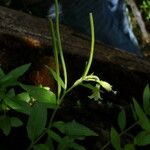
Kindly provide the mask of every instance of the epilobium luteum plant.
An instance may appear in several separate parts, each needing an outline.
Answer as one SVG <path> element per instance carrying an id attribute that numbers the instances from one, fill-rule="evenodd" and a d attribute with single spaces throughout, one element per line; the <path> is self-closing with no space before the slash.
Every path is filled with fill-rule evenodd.
<path id="1" fill-rule="evenodd" d="M 74 121 L 66 123 L 62 122 L 63 121 L 54 122 L 54 118 L 56 113 L 63 101 L 66 95 L 70 92 L 76 87 L 80 85 L 83 85 L 83 81 L 89 82 L 90 81 L 94 82 L 98 88 L 97 92 L 99 93 L 101 91 L 99 90 L 101 86 L 107 90 L 108 91 L 112 91 L 112 88 L 110 84 L 104 81 L 101 81 L 96 75 L 92 74 L 89 75 L 89 71 L 92 63 L 94 51 L 95 36 L 94 33 L 94 23 L 93 18 L 91 12 L 90 14 L 91 36 L 91 47 L 89 59 L 86 66 L 85 67 L 83 75 L 76 81 L 74 83 L 71 87 L 68 88 L 67 73 L 65 61 L 62 49 L 62 46 L 60 36 L 59 25 L 58 2 L 59 1 L 55 0 L 55 6 L 56 20 L 54 24 L 52 20 L 50 20 L 50 23 L 51 31 L 53 42 L 54 54 L 56 66 L 56 69 L 54 70 L 50 68 L 49 69 L 50 71 L 57 83 L 57 88 L 56 101 L 55 103 L 56 105 L 49 121 L 48 120 L 48 125 L 46 129 L 36 138 L 30 138 L 32 142 L 31 143 L 30 147 L 28 149 L 34 148 L 37 147 L 42 146 L 46 148 L 48 146 L 43 144 L 37 145 L 37 143 L 45 134 L 48 136 L 47 140 L 50 140 L 51 149 L 54 149 L 52 145 L 53 141 L 53 140 L 58 143 L 57 149 L 60 150 L 72 148 L 73 149 L 84 150 L 85 148 L 75 142 L 75 139 L 80 139 L 80 140 L 87 136 L 96 136 L 97 134 L 91 130 L 84 126 Z M 51 129 L 56 128 L 65 135 L 62 137 Z M 62 66 L 63 78 L 62 77 L 60 73 L 60 65 Z M 28 133 L 29 135 L 29 130 Z"/>

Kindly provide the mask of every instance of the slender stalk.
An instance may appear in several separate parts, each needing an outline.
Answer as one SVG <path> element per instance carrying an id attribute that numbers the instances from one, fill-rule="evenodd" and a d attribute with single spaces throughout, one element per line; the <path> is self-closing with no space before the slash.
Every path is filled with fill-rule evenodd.
<path id="1" fill-rule="evenodd" d="M 126 133 L 130 130 L 137 125 L 138 125 L 138 121 L 137 121 L 125 130 L 120 133 L 119 135 L 120 137 Z M 103 150 L 107 148 L 111 143 L 111 141 L 109 141 L 99 150 Z"/>
<path id="2" fill-rule="evenodd" d="M 56 39 L 54 27 L 54 25 L 51 19 L 50 22 L 51 30 L 53 42 L 54 54 L 55 59 L 56 69 L 57 79 L 59 78 L 60 74 L 59 60 L 58 57 L 58 52 Z M 57 82 L 57 99 L 59 99 L 61 91 L 61 86 L 58 81 L 58 79 Z"/>
<path id="3" fill-rule="evenodd" d="M 89 16 L 90 16 L 90 20 L 91 34 L 91 45 L 90 56 L 86 67 L 84 73 L 82 77 L 84 78 L 88 73 L 92 63 L 94 51 L 95 39 L 94 23 L 92 13 L 90 13 Z"/>
<path id="4" fill-rule="evenodd" d="M 60 54 L 61 62 L 62 64 L 64 77 L 65 89 L 67 89 L 67 73 L 66 66 L 63 53 L 62 48 L 60 35 L 59 26 L 59 11 L 58 0 L 55 0 L 55 6 L 56 20 L 56 36 L 58 41 L 56 42 L 58 42 L 58 46 Z"/>
<path id="5" fill-rule="evenodd" d="M 90 20 L 92 39 L 91 46 L 90 57 L 86 68 L 84 73 L 82 77 L 78 80 L 67 90 L 65 90 L 64 91 L 61 97 L 58 97 L 59 103 L 60 101 L 59 105 L 53 112 L 48 126 L 36 140 L 30 144 L 29 148 L 26 150 L 31 150 L 36 143 L 47 133 L 47 131 L 51 129 L 54 118 L 59 107 L 62 103 L 64 99 L 64 98 L 66 95 L 67 94 L 73 89 L 77 86 L 82 83 L 88 73 L 92 62 L 94 50 L 94 44 L 95 40 L 94 35 L 94 26 L 92 14 L 90 14 Z M 65 86 L 66 89 L 67 89 L 67 74 L 66 67 L 62 51 L 60 36 L 59 29 L 59 21 L 58 8 L 58 4 L 57 0 L 55 0 L 56 14 L 56 31 L 57 33 L 56 38 L 55 37 L 54 27 L 52 21 L 51 23 L 52 31 L 52 35 L 54 39 L 54 50 L 55 48 L 54 53 L 54 55 L 57 57 L 56 60 L 57 67 L 59 67 L 58 55 L 57 46 L 55 39 L 58 39 L 58 45 L 61 58 L 64 74 Z M 59 73 L 59 69 L 56 71 L 58 71 L 57 73 Z"/>

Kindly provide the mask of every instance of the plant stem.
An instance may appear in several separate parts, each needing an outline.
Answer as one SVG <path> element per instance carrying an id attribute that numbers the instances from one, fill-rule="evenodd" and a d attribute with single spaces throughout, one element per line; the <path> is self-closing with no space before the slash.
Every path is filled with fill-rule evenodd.
<path id="1" fill-rule="evenodd" d="M 62 48 L 60 35 L 59 26 L 59 11 L 58 0 L 55 0 L 55 6 L 56 20 L 56 35 L 58 42 L 58 46 L 60 54 L 61 62 L 62 64 L 64 77 L 65 89 L 67 89 L 67 73 L 66 66 L 63 54 Z"/>
<path id="2" fill-rule="evenodd" d="M 86 67 L 84 72 L 83 77 L 87 76 L 88 73 L 92 63 L 94 51 L 95 39 L 94 23 L 92 13 L 90 13 L 89 16 L 90 16 L 90 20 L 91 32 L 91 46 L 90 55 L 87 66 Z"/>
<path id="3" fill-rule="evenodd" d="M 137 121 L 125 130 L 120 133 L 119 135 L 120 137 L 127 132 L 137 125 L 138 125 L 138 121 Z M 111 141 L 109 141 L 99 150 L 103 150 L 107 148 L 111 143 Z"/>
<path id="4" fill-rule="evenodd" d="M 60 70 L 59 67 L 60 69 L 59 65 L 58 52 L 56 41 L 56 37 L 55 34 L 54 25 L 52 21 L 53 20 L 50 20 L 51 30 L 53 42 L 54 51 L 54 55 L 55 59 L 56 69 L 57 79 L 59 78 L 60 74 Z M 61 86 L 58 81 L 58 79 L 57 81 L 57 98 L 58 100 L 61 92 Z"/>

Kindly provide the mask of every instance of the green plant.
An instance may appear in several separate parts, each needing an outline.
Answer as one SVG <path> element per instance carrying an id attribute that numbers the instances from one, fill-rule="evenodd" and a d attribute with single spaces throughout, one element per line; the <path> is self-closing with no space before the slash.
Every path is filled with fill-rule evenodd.
<path id="1" fill-rule="evenodd" d="M 24 74 L 28 69 L 30 66 L 30 64 L 26 64 L 26 65 L 21 66 L 11 71 L 7 74 L 5 74 L 3 70 L 0 67 L 0 115 L 0 127 L 5 135 L 8 135 L 10 133 L 11 127 L 17 127 L 22 125 L 23 124 L 21 120 L 19 118 L 15 117 L 9 117 L 9 115 L 7 115 L 10 109 L 15 109 L 13 110 L 19 111 L 25 113 L 29 113 L 30 108 L 28 104 L 26 102 L 18 100 L 18 96 L 15 92 L 15 87 L 20 86 L 20 81 L 19 83 L 18 78 Z"/>
<path id="2" fill-rule="evenodd" d="M 150 90 L 149 85 L 147 85 L 144 90 L 143 97 L 143 110 L 142 108 L 133 97 L 133 114 L 135 121 L 132 125 L 127 128 L 126 127 L 126 115 L 124 110 L 121 111 L 118 116 L 118 124 L 120 129 L 120 133 L 114 128 L 112 126 L 110 133 L 110 141 L 101 148 L 101 150 L 103 150 L 109 146 L 111 143 L 115 150 L 135 150 L 135 146 L 143 146 L 150 145 L 150 118 L 149 120 L 150 112 Z M 130 135 L 131 139 L 131 143 L 130 143 L 123 145 L 121 143 L 121 137 L 124 135 Z M 127 132 L 131 131 L 129 130 L 136 128 L 134 127 L 138 126 L 142 129 L 137 133 L 138 134 L 134 136 Z"/>
<path id="3" fill-rule="evenodd" d="M 150 1 L 148 0 L 143 0 L 141 6 L 140 7 L 142 11 L 146 16 L 145 18 L 149 21 L 150 19 Z"/>
<path id="4" fill-rule="evenodd" d="M 35 109 L 33 112 L 33 115 L 29 120 L 27 127 L 28 135 L 31 141 L 31 145 L 29 146 L 28 150 L 33 148 L 38 150 L 40 146 L 44 149 L 54 149 L 53 141 L 57 142 L 58 144 L 57 148 L 56 149 L 60 150 L 64 150 L 72 148 L 73 149 L 78 150 L 82 150 L 86 149 L 82 146 L 76 143 L 75 140 L 78 139 L 82 140 L 87 136 L 96 136 L 97 134 L 86 127 L 74 121 L 66 123 L 62 122 L 63 121 L 55 122 L 54 123 L 54 118 L 57 111 L 63 102 L 66 95 L 70 92 L 76 87 L 80 85 L 82 85 L 92 89 L 93 93 L 91 97 L 97 99 L 102 97 L 98 96 L 95 95 L 100 95 L 100 87 L 102 87 L 109 91 L 113 91 L 111 85 L 104 81 L 102 81 L 96 76 L 94 74 L 88 75 L 91 65 L 93 57 L 94 49 L 94 41 L 95 43 L 94 34 L 94 27 L 92 14 L 90 14 L 90 20 L 92 37 L 91 44 L 91 50 L 89 58 L 83 74 L 72 86 L 68 88 L 67 73 L 64 56 L 63 55 L 61 42 L 59 30 L 59 21 L 58 8 L 58 4 L 57 0 L 55 0 L 56 19 L 55 26 L 51 19 L 50 19 L 52 38 L 53 40 L 54 54 L 56 66 L 56 71 L 52 69 L 47 67 L 50 71 L 54 78 L 57 82 L 57 91 L 54 110 L 51 117 L 49 121 L 45 120 L 47 119 L 45 116 L 45 118 L 44 122 L 43 120 L 39 123 L 39 119 L 38 115 L 40 115 L 42 119 L 43 119 L 41 115 L 36 113 L 40 111 Z M 50 141 L 43 144 L 37 144 L 39 141 L 44 135 L 47 135 L 47 141 Z M 96 91 L 94 86 L 90 86 L 84 83 L 85 82 L 90 82 L 88 81 L 96 83 Z M 63 136 L 54 131 L 53 128 L 55 128 L 60 131 L 63 135 Z M 60 75 L 60 65 L 62 66 L 63 78 Z M 39 129 L 42 125 L 43 129 L 39 131 Z M 46 128 L 46 122 L 48 122 L 48 126 Z M 38 124 L 41 126 L 37 128 L 36 130 Z M 46 116 L 46 112 L 45 110 L 45 114 L 43 113 Z M 50 144 L 46 145 L 48 144 L 46 143 L 52 143 Z M 94 94 L 97 93 L 99 94 Z"/>
<path id="5" fill-rule="evenodd" d="M 7 135 L 10 133 L 11 127 L 17 127 L 23 125 L 23 121 L 16 117 L 10 117 L 8 111 L 13 110 L 28 115 L 28 119 L 26 127 L 28 136 L 31 142 L 28 148 L 28 150 L 32 149 L 37 150 L 55 150 L 53 149 L 62 150 L 74 149 L 77 150 L 84 150 L 86 149 L 75 141 L 78 140 L 82 140 L 88 136 L 97 136 L 97 134 L 93 131 L 81 124 L 74 121 L 68 122 L 66 123 L 62 121 L 54 121 L 56 113 L 60 107 L 64 100 L 65 96 L 69 93 L 76 87 L 80 85 L 88 88 L 92 90 L 92 94 L 89 98 L 97 100 L 101 99 L 100 92 L 100 88 L 102 87 L 108 91 L 112 91 L 112 86 L 108 83 L 99 79 L 96 75 L 92 74 L 89 75 L 89 71 L 91 66 L 93 57 L 95 40 L 94 35 L 94 26 L 92 14 L 90 14 L 91 36 L 92 37 L 91 44 L 91 49 L 89 59 L 86 65 L 82 75 L 72 86 L 68 88 L 68 83 L 67 72 L 61 44 L 59 29 L 59 25 L 58 4 L 57 0 L 55 0 L 56 20 L 55 26 L 51 19 L 50 21 L 51 27 L 51 31 L 53 39 L 54 54 L 56 66 L 56 71 L 46 66 L 50 72 L 53 76 L 57 83 L 57 94 L 54 93 L 47 87 L 28 85 L 23 84 L 18 81 L 18 78 L 26 72 L 31 64 L 24 65 L 12 70 L 9 74 L 5 74 L 1 68 L 0 73 L 0 97 L 1 101 L 0 106 L 0 111 L 4 113 L 0 117 L 0 127 L 5 135 Z M 16 94 L 15 90 L 15 86 L 21 87 L 22 92 Z M 50 108 L 53 112 L 49 120 L 48 116 L 48 112 Z M 61 77 L 60 68 L 60 64 L 62 66 L 63 74 Z M 39 141 L 46 136 L 45 142 L 41 143 Z M 94 86 L 86 82 L 94 82 L 95 86 Z M 57 143 L 57 146 L 52 143 Z"/>

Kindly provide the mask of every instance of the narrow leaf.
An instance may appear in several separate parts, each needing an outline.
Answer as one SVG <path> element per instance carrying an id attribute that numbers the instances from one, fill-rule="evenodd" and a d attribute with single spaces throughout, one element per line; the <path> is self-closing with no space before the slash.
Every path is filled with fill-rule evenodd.
<path id="1" fill-rule="evenodd" d="M 125 128 L 126 124 L 126 115 L 124 109 L 122 109 L 118 116 L 118 123 L 119 127 L 121 130 L 122 132 Z"/>
<path id="2" fill-rule="evenodd" d="M 48 136 L 55 141 L 59 143 L 60 141 L 61 143 L 61 137 L 55 132 L 51 130 L 48 131 Z"/>
<path id="3" fill-rule="evenodd" d="M 9 135 L 11 128 L 10 118 L 6 116 L 0 116 L 0 128 L 6 136 Z"/>
<path id="4" fill-rule="evenodd" d="M 8 80 L 13 79 L 17 79 L 25 73 L 29 68 L 31 64 L 27 64 L 20 66 L 16 68 L 11 71 L 0 80 L 0 83 L 3 83 L 7 81 Z"/>
<path id="5" fill-rule="evenodd" d="M 19 118 L 15 117 L 11 117 L 10 120 L 12 128 L 13 127 L 18 127 L 23 125 L 23 123 Z"/>
<path id="6" fill-rule="evenodd" d="M 87 127 L 81 124 L 74 121 L 66 123 L 59 121 L 60 122 L 56 122 L 52 125 L 55 127 L 63 133 L 67 135 L 72 138 L 82 138 L 88 136 L 97 136 L 97 134 L 93 131 Z"/>
<path id="7" fill-rule="evenodd" d="M 144 90 L 143 97 L 143 107 L 146 114 L 150 115 L 150 90 L 149 85 L 147 85 Z"/>
<path id="8" fill-rule="evenodd" d="M 31 141 L 35 140 L 35 138 L 36 138 L 42 133 L 45 128 L 46 123 L 47 119 L 47 110 L 43 105 L 39 104 L 35 104 L 32 108 L 31 111 L 27 125 L 27 127 L 28 137 L 29 137 Z"/>
<path id="9" fill-rule="evenodd" d="M 53 141 L 52 141 L 51 137 L 48 136 L 46 141 L 45 144 L 49 149 L 50 150 L 55 150 L 54 147 Z"/>
<path id="10" fill-rule="evenodd" d="M 135 148 L 133 144 L 126 144 L 124 148 L 124 150 L 135 150 Z"/>
<path id="11" fill-rule="evenodd" d="M 150 144 L 150 132 L 143 131 L 139 133 L 138 133 L 134 139 L 134 144 L 139 146 L 143 146 L 148 145 Z"/>
<path id="12" fill-rule="evenodd" d="M 58 77 L 56 73 L 52 68 L 48 68 L 56 81 L 60 84 L 63 89 L 65 89 L 65 85 L 63 81 L 60 76 Z"/>
<path id="13" fill-rule="evenodd" d="M 111 138 L 111 142 L 112 146 L 116 149 L 114 150 L 121 150 L 120 136 L 119 135 L 117 131 L 113 128 L 111 128 L 111 135 L 110 133 Z"/>
<path id="14" fill-rule="evenodd" d="M 36 150 L 48 150 L 50 149 L 46 146 L 48 145 L 42 144 L 38 144 L 34 146 L 33 149 Z"/>
<path id="15" fill-rule="evenodd" d="M 133 100 L 135 111 L 139 119 L 139 123 L 142 128 L 147 131 L 150 131 L 150 122 L 146 115 L 143 111 L 139 104 L 137 103 L 135 99 L 133 99 Z"/>

